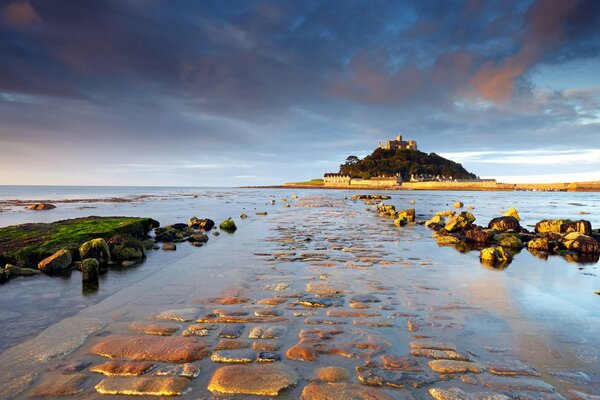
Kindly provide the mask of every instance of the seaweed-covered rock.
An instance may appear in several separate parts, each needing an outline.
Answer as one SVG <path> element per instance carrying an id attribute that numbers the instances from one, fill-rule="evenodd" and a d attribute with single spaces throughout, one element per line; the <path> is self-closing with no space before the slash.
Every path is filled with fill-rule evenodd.
<path id="1" fill-rule="evenodd" d="M 503 233 L 494 235 L 494 241 L 500 246 L 507 248 L 522 248 L 523 246 L 522 242 L 517 234 L 507 233 Z"/>
<path id="2" fill-rule="evenodd" d="M 191 217 L 188 223 L 188 226 L 195 229 L 201 229 L 207 231 L 212 229 L 215 225 L 214 221 L 208 218 L 202 219 L 195 217 Z"/>
<path id="3" fill-rule="evenodd" d="M 5 268 L 3 269 L 7 272 L 8 278 L 9 278 L 21 276 L 28 276 L 37 275 L 41 273 L 39 269 L 26 268 L 22 268 L 11 264 L 6 264 Z"/>
<path id="4" fill-rule="evenodd" d="M 512 258 L 511 254 L 502 247 L 500 246 L 489 247 L 485 248 L 480 251 L 480 258 L 482 261 L 499 262 L 503 262 L 510 261 Z"/>
<path id="5" fill-rule="evenodd" d="M 108 240 L 107 243 L 112 259 L 117 261 L 136 260 L 145 257 L 146 253 L 144 244 L 139 240 L 127 235 L 115 235 Z"/>
<path id="6" fill-rule="evenodd" d="M 163 242 L 181 242 L 185 241 L 187 237 L 194 233 L 194 230 L 185 224 L 175 224 L 154 229 L 156 241 Z"/>
<path id="7" fill-rule="evenodd" d="M 493 218 L 489 223 L 488 226 L 489 229 L 493 229 L 500 232 L 512 231 L 519 232 L 521 229 L 519 222 L 515 217 L 511 216 L 504 216 L 502 217 Z"/>
<path id="8" fill-rule="evenodd" d="M 576 252 L 581 253 L 590 253 L 595 254 L 600 253 L 600 244 L 597 240 L 590 236 L 585 235 L 578 232 L 572 232 L 565 235 L 563 239 L 563 244 L 567 250 Z"/>
<path id="9" fill-rule="evenodd" d="M 222 221 L 219 227 L 220 227 L 221 230 L 232 233 L 233 231 L 234 233 L 237 229 L 237 228 L 234 221 L 231 219 L 227 219 L 223 221 Z"/>
<path id="10" fill-rule="evenodd" d="M 456 232 L 464 229 L 470 227 L 473 222 L 475 221 L 475 217 L 471 213 L 467 212 L 461 212 L 450 219 L 446 225 L 445 224 L 445 229 L 449 232 Z"/>
<path id="11" fill-rule="evenodd" d="M 547 238 L 543 237 L 538 237 L 540 238 L 535 238 L 531 240 L 527 243 L 527 246 L 529 250 L 547 251 L 549 250 L 549 241 Z"/>
<path id="12" fill-rule="evenodd" d="M 87 258 L 82 261 L 81 266 L 82 280 L 92 282 L 98 280 L 99 275 L 100 265 L 97 259 L 93 258 Z"/>
<path id="13" fill-rule="evenodd" d="M 555 220 L 543 220 L 537 223 L 535 227 L 535 233 L 559 233 L 564 234 L 572 232 L 578 232 L 588 236 L 592 235 L 591 234 L 591 225 L 589 221 L 583 220 L 576 221 L 568 220 L 559 219 Z"/>
<path id="14" fill-rule="evenodd" d="M 38 265 L 38 269 L 44 272 L 49 273 L 54 273 L 61 272 L 67 269 L 72 263 L 72 257 L 71 252 L 67 249 L 61 249 L 52 255 L 40 261 Z"/>
<path id="15" fill-rule="evenodd" d="M 107 243 L 104 239 L 100 238 L 96 238 L 88 241 L 82 244 L 79 249 L 79 255 L 81 260 L 88 258 L 93 258 L 97 259 L 100 264 L 106 264 L 110 259 L 110 251 Z"/>

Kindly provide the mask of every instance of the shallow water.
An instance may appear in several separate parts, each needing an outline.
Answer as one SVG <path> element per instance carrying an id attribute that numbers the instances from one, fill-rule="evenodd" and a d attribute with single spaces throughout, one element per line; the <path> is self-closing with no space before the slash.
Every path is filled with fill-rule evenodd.
<path id="1" fill-rule="evenodd" d="M 84 344 L 64 359 L 101 363 L 102 357 L 88 354 L 90 346 L 109 334 L 126 333 L 129 322 L 142 321 L 162 310 L 195 307 L 199 316 L 216 307 L 201 300 L 233 291 L 251 300 L 247 303 L 229 308 L 255 311 L 257 299 L 291 295 L 287 304 L 277 306 L 287 319 L 287 335 L 279 341 L 283 352 L 297 342 L 300 329 L 333 327 L 321 324 L 307 324 L 293 313 L 315 312 L 314 318 L 327 319 L 327 309 L 295 306 L 293 296 L 308 296 L 306 284 L 319 282 L 340 290 L 341 309 L 348 310 L 349 298 L 357 294 L 376 294 L 383 302 L 370 305 L 391 327 L 352 325 L 354 319 L 361 324 L 372 318 L 339 318 L 351 342 L 368 333 L 389 344 L 384 353 L 407 355 L 414 337 L 427 336 L 438 342 L 450 343 L 482 364 L 517 359 L 539 370 L 541 378 L 565 395 L 570 388 L 590 393 L 600 392 L 600 339 L 597 334 L 600 324 L 598 309 L 600 297 L 593 292 L 600 289 L 597 264 L 576 264 L 557 256 L 542 260 L 523 250 L 506 269 L 498 270 L 480 265 L 477 252 L 463 254 L 450 247 L 438 247 L 427 229 L 421 226 L 396 227 L 391 222 L 365 210 L 364 202 L 347 200 L 354 192 L 314 190 L 197 189 L 155 189 L 163 197 L 130 203 L 62 203 L 56 210 L 33 212 L 12 206 L 0 213 L 0 225 L 46 221 L 89 215 L 117 215 L 150 216 L 166 224 L 185 221 L 193 215 L 220 220 L 233 215 L 239 228 L 234 235 L 211 236 L 208 244 L 198 249 L 181 243 L 176 252 L 151 251 L 144 264 L 125 270 L 112 270 L 103 276 L 97 293 L 83 294 L 78 271 L 65 278 L 34 277 L 14 280 L 0 287 L 0 347 L 7 350 L 0 358 L 14 373 L 0 375 L 0 387 L 19 376 L 19 371 L 29 371 L 33 386 L 51 374 L 44 369 L 59 362 L 62 352 L 55 349 L 61 336 L 90 330 L 91 337 L 77 335 L 75 342 Z M 470 192 L 394 192 L 390 201 L 398 209 L 414 207 L 423 219 L 459 200 L 473 207 L 477 222 L 483 224 L 512 205 L 518 209 L 525 227 L 545 218 L 586 218 L 596 227 L 600 226 L 598 193 Z M 323 354 L 314 363 L 283 358 L 282 362 L 296 368 L 301 378 L 297 388 L 282 392 L 281 398 L 298 398 L 317 366 L 342 365 L 352 371 L 366 359 Z M 202 369 L 185 398 L 206 397 L 208 380 L 220 365 L 207 358 L 195 363 Z M 108 197 L 142 193 L 136 190 L 94 188 L 88 192 L 80 188 L 75 191 L 82 198 Z M 592 382 L 567 384 L 549 374 L 555 371 L 585 372 Z M 461 388 L 471 391 L 485 391 L 484 387 L 465 384 L 455 377 L 432 386 Z M 93 398 L 93 388 L 103 377 L 83 370 L 88 377 L 81 398 Z M 398 398 L 409 391 L 415 398 L 427 398 L 426 388 L 405 390 L 381 389 Z M 51 189 L 34 189 L 21 197 L 47 199 Z M 211 348 L 218 339 L 215 331 L 205 339 Z M 246 340 L 251 327 L 262 324 L 247 323 L 242 338 Z M 287 197 L 292 207 L 283 209 L 280 197 Z M 10 200 L 10 191 L 4 187 L 0 197 Z M 254 210 L 269 211 L 267 216 L 254 216 Z M 250 216 L 245 221 L 235 218 L 243 211 Z M 408 320 L 420 330 L 408 331 Z M 28 342 L 48 326 L 51 330 Z M 299 194 L 300 200 L 289 200 L 291 193 Z M 420 363 L 427 371 L 427 359 L 420 358 Z M 381 354 L 372 354 L 376 361 Z"/>

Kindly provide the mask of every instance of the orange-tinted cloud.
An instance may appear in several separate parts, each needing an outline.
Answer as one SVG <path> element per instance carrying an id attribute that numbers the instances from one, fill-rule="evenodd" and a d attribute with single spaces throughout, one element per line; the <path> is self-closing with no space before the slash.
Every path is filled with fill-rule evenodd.
<path id="1" fill-rule="evenodd" d="M 540 60 L 546 50 L 558 44 L 562 34 L 565 21 L 576 4 L 577 0 L 539 0 L 531 6 L 526 17 L 526 30 L 523 36 L 521 46 L 516 54 L 501 63 L 488 62 L 483 64 L 470 81 L 479 97 L 499 103 L 504 103 L 510 99 L 514 91 L 515 81 Z"/>
<path id="2" fill-rule="evenodd" d="M 37 12 L 29 2 L 24 0 L 19 0 L 6 6 L 3 11 L 3 19 L 5 24 L 12 27 L 19 28 L 26 27 L 36 23 L 40 23 L 41 19 Z"/>

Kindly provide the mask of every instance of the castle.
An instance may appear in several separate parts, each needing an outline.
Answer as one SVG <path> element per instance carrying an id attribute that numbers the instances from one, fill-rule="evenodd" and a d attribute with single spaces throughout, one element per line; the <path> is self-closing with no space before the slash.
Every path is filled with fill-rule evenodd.
<path id="1" fill-rule="evenodd" d="M 388 150 L 395 150 L 399 149 L 412 150 L 417 150 L 417 144 L 415 140 L 403 141 L 402 139 L 402 135 L 398 134 L 395 140 L 389 140 L 385 143 L 381 142 L 379 143 L 378 148 Z"/>

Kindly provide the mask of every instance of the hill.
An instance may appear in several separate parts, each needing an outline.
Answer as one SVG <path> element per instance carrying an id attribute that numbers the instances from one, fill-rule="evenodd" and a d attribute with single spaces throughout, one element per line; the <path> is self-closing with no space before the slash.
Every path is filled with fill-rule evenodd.
<path id="1" fill-rule="evenodd" d="M 455 179 L 474 179 L 478 177 L 474 174 L 469 172 L 460 164 L 442 157 L 434 153 L 426 153 L 416 150 L 396 149 L 398 150 L 378 148 L 372 154 L 367 156 L 362 160 L 355 156 L 349 156 L 344 164 L 340 164 L 340 173 L 346 175 L 368 179 L 379 176 L 392 176 L 399 173 L 405 181 L 410 179 L 411 175 L 424 174 L 439 175 L 450 176 Z"/>

